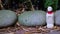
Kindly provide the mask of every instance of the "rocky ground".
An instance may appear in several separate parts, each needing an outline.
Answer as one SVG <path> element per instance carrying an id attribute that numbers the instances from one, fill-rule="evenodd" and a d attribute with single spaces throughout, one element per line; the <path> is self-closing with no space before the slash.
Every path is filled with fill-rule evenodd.
<path id="1" fill-rule="evenodd" d="M 5 28 L 1 28 L 0 30 L 0 34 L 60 34 L 60 26 L 55 26 L 51 29 L 46 28 L 46 26 L 42 26 L 30 27 L 19 25 L 18 23 L 14 26 L 7 27 Z"/>
<path id="2" fill-rule="evenodd" d="M 51 29 L 45 27 L 47 26 L 41 26 L 31 27 L 19 25 L 17 22 L 14 26 L 4 27 L 6 28 L 0 28 L 0 34 L 60 34 L 60 26 L 55 26 Z M 16 12 L 19 13 L 19 12 L 20 11 Z"/>
<path id="3" fill-rule="evenodd" d="M 42 26 L 30 27 L 20 25 L 17 23 L 13 26 L 6 27 L 4 28 L 0 28 L 0 34 L 60 34 L 60 26 L 55 26 L 51 29 L 45 27 L 47 26 Z M 17 15 L 19 12 L 18 10 Z"/>

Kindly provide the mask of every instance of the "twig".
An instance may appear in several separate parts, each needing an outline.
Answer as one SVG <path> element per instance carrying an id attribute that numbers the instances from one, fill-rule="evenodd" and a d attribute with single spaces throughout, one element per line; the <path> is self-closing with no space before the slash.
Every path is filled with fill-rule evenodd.
<path id="1" fill-rule="evenodd" d="M 2 10 L 3 8 L 2 1 L 0 0 L 0 4 Z"/>

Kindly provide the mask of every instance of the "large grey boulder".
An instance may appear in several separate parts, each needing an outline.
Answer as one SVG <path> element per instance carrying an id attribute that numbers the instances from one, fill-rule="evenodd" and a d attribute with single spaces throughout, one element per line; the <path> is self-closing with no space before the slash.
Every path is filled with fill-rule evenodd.
<path id="1" fill-rule="evenodd" d="M 15 23 L 17 18 L 16 13 L 12 11 L 8 10 L 0 10 L 0 27 L 4 27 L 9 26 Z"/>
<path id="2" fill-rule="evenodd" d="M 42 10 L 38 11 L 37 10 L 35 11 L 26 11 L 18 16 L 18 20 L 19 24 L 29 26 L 34 26 L 41 25 L 45 25 L 46 23 L 45 24 L 46 18 L 46 13 L 43 11 Z"/>
<path id="3" fill-rule="evenodd" d="M 57 10 L 55 13 L 55 23 L 56 25 L 60 25 L 60 10 Z"/>

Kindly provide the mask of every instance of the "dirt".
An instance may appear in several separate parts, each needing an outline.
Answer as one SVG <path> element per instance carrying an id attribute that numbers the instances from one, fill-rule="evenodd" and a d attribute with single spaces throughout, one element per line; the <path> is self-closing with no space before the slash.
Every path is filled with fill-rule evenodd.
<path id="1" fill-rule="evenodd" d="M 17 24 L 14 26 L 7 27 L 5 28 L 1 28 L 0 30 L 0 34 L 59 34 L 60 32 L 60 26 L 54 26 L 54 27 L 50 29 L 48 28 L 45 27 L 47 26 L 42 26 L 30 27 L 24 26 Z"/>

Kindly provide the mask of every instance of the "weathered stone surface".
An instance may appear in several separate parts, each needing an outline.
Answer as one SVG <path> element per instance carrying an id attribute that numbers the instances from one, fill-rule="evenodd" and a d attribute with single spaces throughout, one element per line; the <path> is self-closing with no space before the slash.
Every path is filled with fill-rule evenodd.
<path id="1" fill-rule="evenodd" d="M 14 24 L 17 18 L 16 14 L 15 13 L 15 12 L 8 10 L 0 10 L 0 27 L 4 27 Z"/>
<path id="2" fill-rule="evenodd" d="M 56 25 L 60 25 L 60 10 L 57 10 L 55 13 L 55 23 Z"/>
<path id="3" fill-rule="evenodd" d="M 25 12 L 18 16 L 19 25 L 20 24 L 28 26 L 32 26 L 41 25 L 45 25 L 45 23 L 46 13 L 45 12 L 40 10 L 41 11 L 39 11 L 35 10 L 37 11 L 31 11 Z"/>

